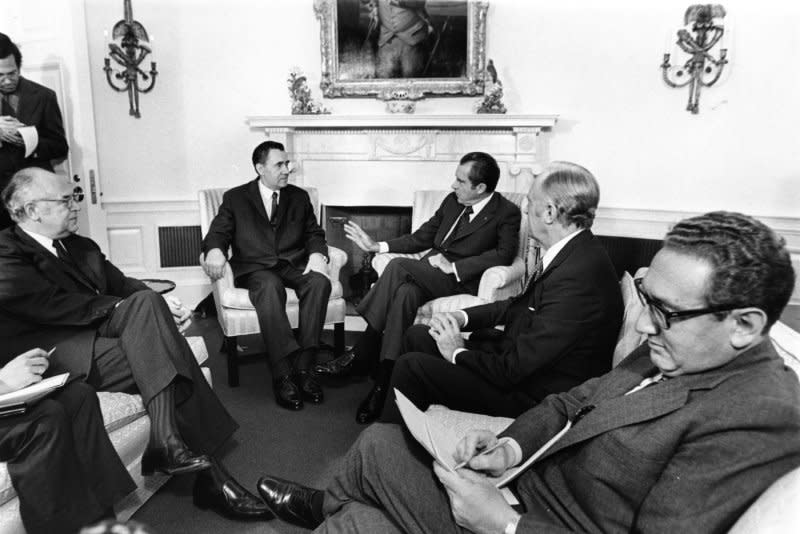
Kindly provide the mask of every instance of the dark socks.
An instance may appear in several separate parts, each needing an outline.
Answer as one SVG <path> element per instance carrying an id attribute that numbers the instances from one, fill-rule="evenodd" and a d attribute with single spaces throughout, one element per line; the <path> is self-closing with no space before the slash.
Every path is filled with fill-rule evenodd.
<path id="1" fill-rule="evenodd" d="M 150 441 L 150 446 L 163 446 L 171 439 L 176 439 L 180 440 L 175 414 L 175 403 L 174 384 L 170 384 L 160 392 L 152 398 L 146 408 L 151 420 Z"/>
<path id="2" fill-rule="evenodd" d="M 381 386 L 388 387 L 391 377 L 395 361 L 396 360 L 386 359 L 380 362 L 374 374 L 375 386 Z"/>
<path id="3" fill-rule="evenodd" d="M 311 510 L 312 516 L 316 524 L 321 524 L 325 518 L 323 512 L 324 491 L 315 490 L 312 497 L 311 504 Z"/>

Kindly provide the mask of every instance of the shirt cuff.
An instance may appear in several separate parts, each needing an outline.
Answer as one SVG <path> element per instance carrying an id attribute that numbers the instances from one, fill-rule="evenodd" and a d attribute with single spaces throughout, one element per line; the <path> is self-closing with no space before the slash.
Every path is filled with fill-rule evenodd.
<path id="1" fill-rule="evenodd" d="M 510 437 L 506 436 L 499 440 L 503 445 L 507 445 L 511 448 L 512 452 L 512 456 L 510 464 L 508 467 L 509 469 L 516 466 L 520 464 L 522 459 L 522 451 L 520 446 L 516 440 Z"/>
<path id="2" fill-rule="evenodd" d="M 458 311 L 456 312 L 461 314 L 464 320 L 464 323 L 461 328 L 463 329 L 467 326 L 469 318 L 468 317 L 467 313 L 463 310 L 455 310 Z"/>
<path id="3" fill-rule="evenodd" d="M 451 363 L 456 364 L 456 356 L 460 353 L 465 351 L 469 349 L 463 348 L 457 348 L 459 349 L 455 349 L 452 354 L 452 358 Z"/>
<path id="4" fill-rule="evenodd" d="M 387 242 L 383 241 L 379 242 L 378 243 L 379 249 L 378 253 L 388 253 L 389 251 L 389 247 Z"/>

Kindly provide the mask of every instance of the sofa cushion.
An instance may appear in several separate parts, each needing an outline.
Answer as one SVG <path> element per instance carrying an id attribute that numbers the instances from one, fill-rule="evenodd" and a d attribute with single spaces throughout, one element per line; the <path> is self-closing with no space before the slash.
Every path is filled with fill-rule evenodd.
<path id="1" fill-rule="evenodd" d="M 800 468 L 796 468 L 773 483 L 748 509 L 739 519 L 730 531 L 730 534 L 795 534 L 800 526 Z"/>
<path id="2" fill-rule="evenodd" d="M 626 271 L 622 277 L 620 284 L 624 307 L 623 323 L 618 336 L 618 340 L 613 355 L 612 365 L 615 366 L 623 359 L 629 355 L 634 349 L 644 342 L 646 337 L 636 331 L 636 322 L 644 307 L 639 298 L 634 283 L 634 278 Z M 645 269 L 639 269 L 636 274 L 636 277 L 643 276 Z"/>

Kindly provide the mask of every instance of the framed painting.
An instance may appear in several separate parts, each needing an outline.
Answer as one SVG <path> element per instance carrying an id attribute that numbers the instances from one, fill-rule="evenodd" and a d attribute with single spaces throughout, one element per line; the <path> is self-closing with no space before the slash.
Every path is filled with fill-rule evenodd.
<path id="1" fill-rule="evenodd" d="M 320 21 L 322 66 L 321 87 L 325 97 L 351 97 L 374 96 L 384 100 L 403 99 L 415 100 L 427 95 L 461 95 L 472 96 L 484 93 L 484 81 L 487 1 L 477 0 L 315 0 L 314 9 Z"/>

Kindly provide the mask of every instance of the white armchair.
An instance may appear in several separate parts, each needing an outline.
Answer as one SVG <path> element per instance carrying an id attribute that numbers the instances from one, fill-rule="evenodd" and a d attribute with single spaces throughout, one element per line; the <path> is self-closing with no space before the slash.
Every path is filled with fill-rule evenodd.
<path id="1" fill-rule="evenodd" d="M 246 289 L 235 287 L 231 266 L 226 263 L 224 276 L 213 284 L 213 294 L 219 322 L 224 336 L 224 348 L 227 355 L 228 384 L 233 388 L 239 384 L 237 336 L 261 333 L 257 316 Z M 337 355 L 344 350 L 344 325 L 346 305 L 343 296 L 343 290 L 339 278 L 340 269 L 347 261 L 347 254 L 340 249 L 328 246 L 330 275 L 332 288 L 327 307 L 325 324 L 334 324 L 334 350 Z M 198 193 L 200 206 L 201 233 L 207 235 L 211 222 L 218 212 L 226 188 L 204 189 Z M 287 288 L 286 312 L 292 329 L 297 327 L 299 318 L 299 301 L 294 290 Z M 319 215 L 319 204 L 318 193 L 315 188 L 305 187 L 310 197 L 315 213 Z"/>
<path id="2" fill-rule="evenodd" d="M 463 294 L 437 298 L 425 304 L 419 308 L 415 322 L 427 322 L 433 313 L 455 310 L 509 298 L 520 293 L 526 280 L 526 269 L 531 271 L 537 260 L 538 247 L 530 246 L 528 237 L 527 210 L 527 197 L 525 193 L 499 193 L 520 207 L 523 214 L 520 225 L 518 254 L 510 266 L 496 266 L 488 269 L 482 274 L 477 295 Z M 412 231 L 416 230 L 433 215 L 443 200 L 451 191 L 430 190 L 428 191 L 416 191 L 413 198 L 412 217 Z M 413 254 L 393 253 L 376 254 L 372 261 L 373 268 L 380 275 L 392 259 L 399 257 L 421 258 L 427 251 Z"/>

